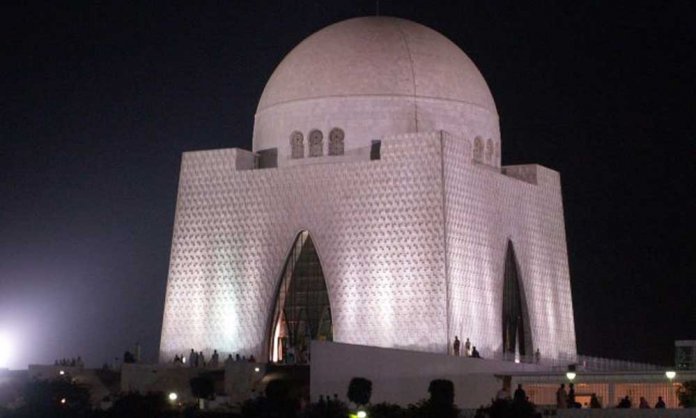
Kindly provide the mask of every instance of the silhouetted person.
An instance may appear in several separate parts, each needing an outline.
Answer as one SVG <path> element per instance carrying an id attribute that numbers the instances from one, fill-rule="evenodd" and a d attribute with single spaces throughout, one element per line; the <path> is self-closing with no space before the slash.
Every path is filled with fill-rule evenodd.
<path id="1" fill-rule="evenodd" d="M 192 348 L 190 352 L 188 362 L 189 360 L 189 367 L 196 367 L 196 357 L 197 357 L 196 353 L 193 348 Z"/>
<path id="2" fill-rule="evenodd" d="M 650 407 L 647 401 L 644 397 L 641 396 L 639 402 L 639 408 L 642 409 L 650 409 Z"/>
<path id="3" fill-rule="evenodd" d="M 198 366 L 200 367 L 204 367 L 206 364 L 204 355 L 202 351 L 200 351 L 198 355 Z"/>
<path id="4" fill-rule="evenodd" d="M 660 396 L 659 395 L 658 400 L 654 407 L 656 409 L 663 409 L 667 406 L 666 405 L 662 397 Z"/>
<path id="5" fill-rule="evenodd" d="M 250 354 L 249 361 L 250 362 L 256 362 L 256 360 L 253 354 L 251 356 Z"/>
<path id="6" fill-rule="evenodd" d="M 241 358 L 239 354 L 237 353 L 235 356 L 235 361 L 237 362 L 241 361 Z"/>
<path id="7" fill-rule="evenodd" d="M 631 402 L 627 394 L 624 398 L 622 398 L 617 407 L 618 408 L 627 409 L 631 408 Z"/>
<path id="8" fill-rule="evenodd" d="M 560 409 L 565 409 L 567 406 L 567 394 L 565 388 L 565 384 L 561 384 L 559 388 L 556 393 L 556 400 L 557 408 Z"/>
<path id="9" fill-rule="evenodd" d="M 465 356 L 470 356 L 471 354 L 470 349 L 471 351 L 471 344 L 469 340 L 469 338 L 467 338 L 465 342 L 464 347 Z"/>
<path id="10" fill-rule="evenodd" d="M 480 354 L 476 348 L 476 346 L 473 346 L 471 356 L 473 358 L 481 358 L 480 355 Z"/>
<path id="11" fill-rule="evenodd" d="M 460 354 L 460 345 L 461 343 L 457 336 L 456 335 L 453 344 L 453 351 L 455 356 L 459 356 Z"/>
<path id="12" fill-rule="evenodd" d="M 212 367 L 217 367 L 219 363 L 219 355 L 216 349 L 214 351 L 211 357 L 211 361 L 210 363 Z"/>
<path id="13" fill-rule="evenodd" d="M 595 393 L 594 392 L 591 396 L 590 403 L 590 408 L 595 409 L 600 409 L 603 407 L 602 406 L 597 397 Z"/>
<path id="14" fill-rule="evenodd" d="M 540 351 L 537 347 L 537 349 L 534 355 L 535 363 L 538 364 L 540 363 Z"/>
<path id="15" fill-rule="evenodd" d="M 518 384 L 518 388 L 514 391 L 513 400 L 513 401 L 518 402 L 522 402 L 526 401 L 526 392 L 522 389 L 522 384 Z"/>
<path id="16" fill-rule="evenodd" d="M 570 408 L 580 408 L 581 406 L 580 404 L 576 402 L 575 397 L 575 393 L 574 384 L 570 382 L 569 387 L 568 396 L 567 407 Z"/>

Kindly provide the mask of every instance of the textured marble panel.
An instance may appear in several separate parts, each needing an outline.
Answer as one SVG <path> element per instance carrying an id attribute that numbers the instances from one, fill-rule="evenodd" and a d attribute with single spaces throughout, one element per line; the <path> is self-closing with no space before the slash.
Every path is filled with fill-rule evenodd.
<path id="1" fill-rule="evenodd" d="M 316 245 L 326 278 L 332 310 L 335 341 L 386 347 L 399 347 L 425 351 L 445 351 L 447 342 L 444 229 L 442 201 L 441 146 L 438 134 L 402 137 L 399 141 L 384 141 L 381 160 L 346 163 L 306 165 L 276 169 L 236 171 L 234 167 L 236 149 L 185 153 L 182 164 L 161 343 L 162 360 L 191 349 L 264 356 L 274 298 L 284 260 L 297 234 L 302 230 L 309 230 Z"/>

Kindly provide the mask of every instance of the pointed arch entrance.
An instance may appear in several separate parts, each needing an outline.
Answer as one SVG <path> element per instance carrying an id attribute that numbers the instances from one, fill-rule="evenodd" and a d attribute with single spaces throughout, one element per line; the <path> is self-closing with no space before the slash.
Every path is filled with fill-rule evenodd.
<path id="1" fill-rule="evenodd" d="M 315 245 L 308 231 L 301 231 L 295 239 L 284 265 L 279 286 L 277 290 L 268 342 L 270 361 L 292 363 L 305 361 L 311 340 L 333 340 L 331 311 L 325 279 Z"/>
<path id="2" fill-rule="evenodd" d="M 532 355 L 533 351 L 528 310 L 523 286 L 513 245 L 511 241 L 508 241 L 505 258 L 504 271 L 503 298 L 502 330 L 503 334 L 503 351 L 506 358 L 522 358 Z"/>

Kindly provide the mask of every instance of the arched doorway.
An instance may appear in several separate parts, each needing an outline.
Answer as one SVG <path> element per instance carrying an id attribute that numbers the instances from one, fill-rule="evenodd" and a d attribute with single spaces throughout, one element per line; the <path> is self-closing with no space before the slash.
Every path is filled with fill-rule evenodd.
<path id="1" fill-rule="evenodd" d="M 504 271 L 502 328 L 503 334 L 503 350 L 505 358 L 516 359 L 516 358 L 523 359 L 527 356 L 531 356 L 533 351 L 528 312 L 524 290 L 519 272 L 518 264 L 512 243 L 508 241 L 505 258 Z"/>
<path id="2" fill-rule="evenodd" d="M 302 363 L 307 361 L 311 339 L 333 341 L 331 313 L 328 294 L 324 276 L 314 243 L 308 231 L 302 231 L 298 235 L 293 244 L 283 269 L 276 297 L 268 343 L 269 347 L 270 361 L 285 363 Z"/>

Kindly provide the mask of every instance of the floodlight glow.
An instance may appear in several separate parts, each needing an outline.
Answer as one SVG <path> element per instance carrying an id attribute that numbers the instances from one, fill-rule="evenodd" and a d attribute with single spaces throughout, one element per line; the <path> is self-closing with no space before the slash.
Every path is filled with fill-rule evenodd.
<path id="1" fill-rule="evenodd" d="M 571 381 L 576 377 L 576 373 L 571 371 L 570 371 L 566 373 L 566 377 L 567 377 L 569 381 L 570 379 Z"/>
<path id="2" fill-rule="evenodd" d="M 357 413 L 357 417 L 360 418 L 365 418 L 367 417 L 367 413 L 364 411 L 358 411 Z"/>
<path id="3" fill-rule="evenodd" d="M 666 377 L 671 380 L 675 378 L 676 376 L 676 372 L 670 370 L 665 372 Z"/>
<path id="4" fill-rule="evenodd" d="M 259 367 L 255 367 L 254 371 L 258 373 L 259 371 L 260 373 L 260 368 Z"/>
<path id="5" fill-rule="evenodd" d="M 61 398 L 60 402 L 61 404 L 65 404 L 66 402 L 66 398 Z"/>
<path id="6" fill-rule="evenodd" d="M 0 331 L 0 367 L 9 367 L 9 364 L 12 353 L 12 347 L 11 340 L 8 335 Z"/>
<path id="7" fill-rule="evenodd" d="M 178 397 L 177 393 L 173 392 L 170 392 L 168 396 L 169 400 L 173 402 L 177 400 L 178 398 Z"/>

